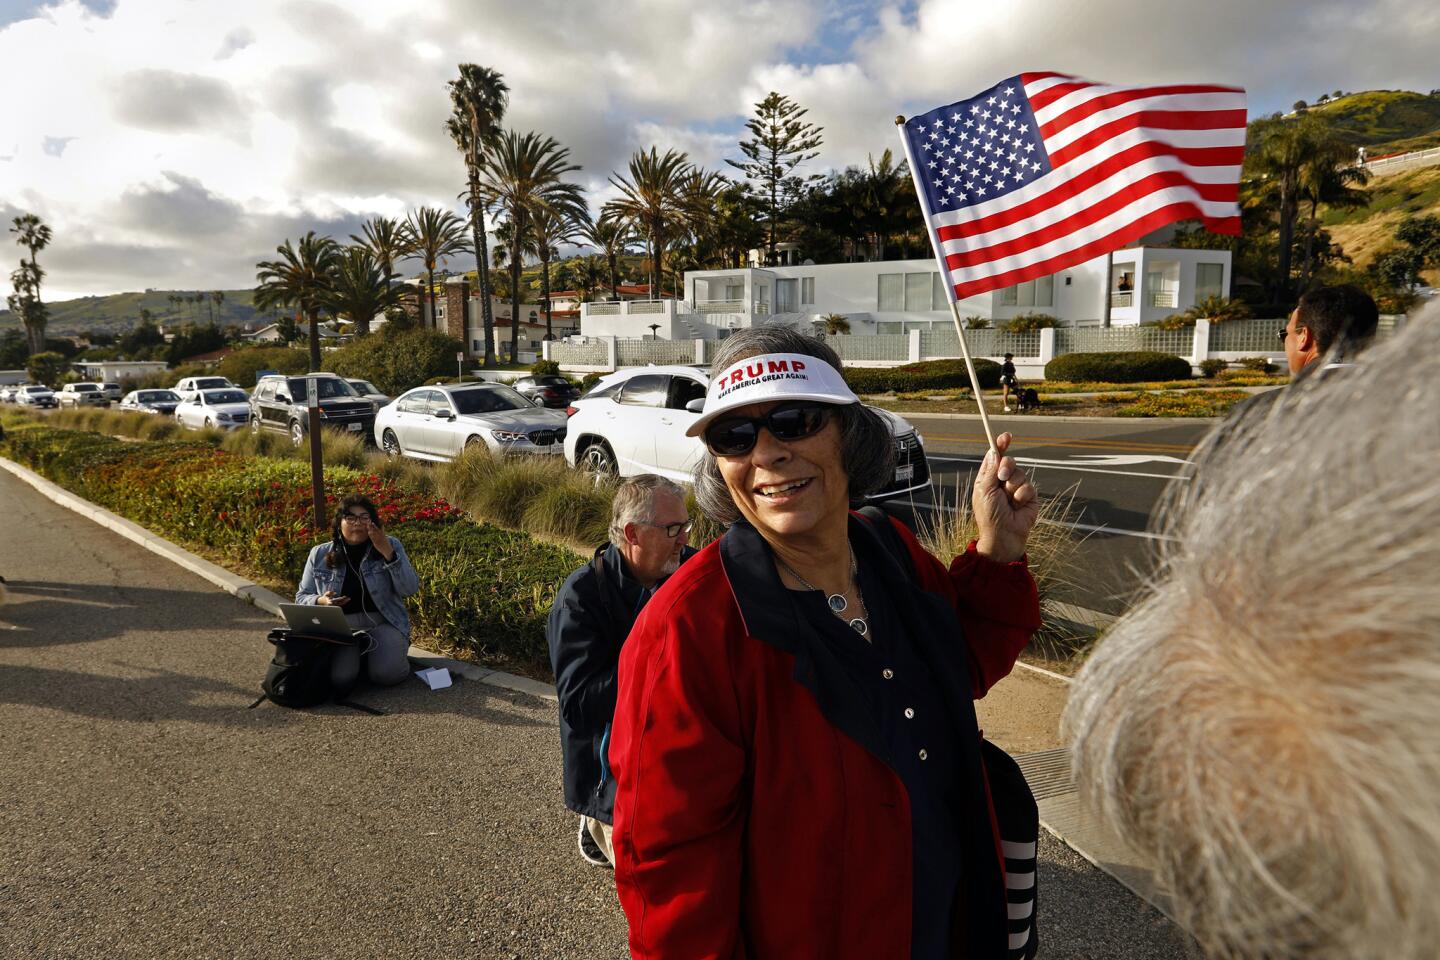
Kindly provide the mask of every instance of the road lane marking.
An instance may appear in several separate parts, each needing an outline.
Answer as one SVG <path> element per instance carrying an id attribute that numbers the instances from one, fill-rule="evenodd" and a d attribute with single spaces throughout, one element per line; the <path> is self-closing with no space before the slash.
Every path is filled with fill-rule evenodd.
<path id="1" fill-rule="evenodd" d="M 1016 436 L 1014 443 L 1093 449 L 1111 449 L 1139 453 L 1147 452 L 1188 453 L 1195 449 L 1195 444 L 1186 444 L 1139 441 L 1111 440 L 1096 438 L 1068 438 L 1033 436 Z M 957 436 L 923 432 L 926 442 L 940 440 L 989 445 L 984 436 Z"/>
<path id="2" fill-rule="evenodd" d="M 1041 460 L 1030 458 L 1017 457 L 1015 460 L 1018 465 L 1078 472 L 1092 473 L 1113 476 L 1120 476 L 1174 480 L 1189 482 L 1192 478 L 1182 474 L 1169 474 L 1103 469 L 1096 467 L 1069 464 L 1063 461 Z M 982 458 L 955 457 L 940 455 L 927 455 L 927 460 L 975 464 L 982 463 Z M 1185 463 L 1189 461 L 1178 461 Z"/>
<path id="3" fill-rule="evenodd" d="M 1085 532 L 1109 534 L 1155 541 L 1177 541 L 1176 537 L 1145 531 L 1136 531 L 1102 525 L 1097 525 L 1047 519 L 1041 519 L 1039 522 Z M 913 508 L 921 508 L 941 513 L 954 511 L 954 507 L 947 504 L 939 505 L 910 499 L 907 503 Z"/>

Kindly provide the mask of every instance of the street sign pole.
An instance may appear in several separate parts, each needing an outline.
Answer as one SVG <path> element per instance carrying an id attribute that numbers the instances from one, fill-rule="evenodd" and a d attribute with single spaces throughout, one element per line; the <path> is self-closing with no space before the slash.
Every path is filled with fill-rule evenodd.
<path id="1" fill-rule="evenodd" d="M 464 352 L 457 352 L 457 382 L 463 382 L 463 370 Z"/>
<path id="2" fill-rule="evenodd" d="M 315 522 L 314 527 L 316 531 L 324 531 L 327 526 L 324 491 L 323 470 L 320 430 L 320 414 L 318 400 L 318 383 L 314 377 L 306 377 L 307 397 L 313 503 Z"/>

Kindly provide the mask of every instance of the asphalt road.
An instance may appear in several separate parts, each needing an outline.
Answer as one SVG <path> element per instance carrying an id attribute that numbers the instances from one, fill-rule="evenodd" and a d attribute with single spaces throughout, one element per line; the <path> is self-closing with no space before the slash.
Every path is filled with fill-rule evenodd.
<path id="1" fill-rule="evenodd" d="M 1043 497 L 1073 493 L 1073 530 L 1083 541 L 1079 558 L 1084 580 L 1061 592 L 1064 598 L 1087 608 L 1119 613 L 1153 562 L 1156 535 L 1149 528 L 1164 491 L 1170 483 L 1188 483 L 1190 452 L 1216 421 L 1108 419 L 1100 422 L 1016 416 L 991 419 L 996 433 L 1011 431 L 1015 438 L 1011 452 L 1032 475 Z M 935 484 L 929 492 L 908 503 L 892 502 L 892 508 L 920 523 L 968 492 L 972 476 L 988 445 L 979 419 L 904 413 L 922 433 Z"/>
<path id="2" fill-rule="evenodd" d="M 574 850 L 574 820 L 561 806 L 558 737 L 552 704 L 471 682 L 433 693 L 413 683 L 359 697 L 392 712 L 379 718 L 334 707 L 302 713 L 267 705 L 248 711 L 269 654 L 262 637 L 275 621 L 147 551 L 56 505 L 12 476 L 0 472 L 8 538 L 0 572 L 10 580 L 11 601 L 0 609 L 0 956 L 7 958 L 247 958 L 624 957 L 625 929 L 609 872 L 582 864 Z M 1174 926 L 1064 846 L 1047 838 L 1040 847 L 1043 958 L 1180 958 L 1187 955 Z"/>

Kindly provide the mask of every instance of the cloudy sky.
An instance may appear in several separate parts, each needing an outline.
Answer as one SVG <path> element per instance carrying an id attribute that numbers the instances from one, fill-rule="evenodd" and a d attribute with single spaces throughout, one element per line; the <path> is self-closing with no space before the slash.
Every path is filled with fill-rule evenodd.
<path id="1" fill-rule="evenodd" d="M 892 118 L 956 100 L 1022 70 L 1058 70 L 1116 83 L 1195 79 L 1246 86 L 1253 116 L 1336 89 L 1439 87 L 1440 5 L 1430 0 L 1086 0 L 855 2 L 851 0 L 511 0 L 429 0 L 421 5 L 379 0 L 62 0 L 0 0 L 0 220 L 31 210 L 52 225 L 56 238 L 41 260 L 49 272 L 46 300 L 126 290 L 235 288 L 253 284 L 254 264 L 283 240 L 312 228 L 345 239 L 370 214 L 401 215 L 419 203 L 459 207 L 464 167 L 442 128 L 449 109 L 445 85 L 461 61 L 499 69 L 512 89 L 507 125 L 551 134 L 571 149 L 596 206 L 608 196 L 607 177 L 637 149 L 679 147 L 707 166 L 722 167 L 753 104 L 773 88 L 799 101 L 826 130 L 816 172 L 856 163 L 896 143 Z"/>

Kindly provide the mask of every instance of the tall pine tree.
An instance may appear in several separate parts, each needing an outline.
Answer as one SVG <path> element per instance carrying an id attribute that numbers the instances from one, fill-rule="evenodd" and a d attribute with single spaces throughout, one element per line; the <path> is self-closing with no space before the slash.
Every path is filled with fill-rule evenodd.
<path id="1" fill-rule="evenodd" d="M 789 208 L 799 198 L 806 182 L 818 179 L 819 175 L 801 176 L 795 172 L 801 164 L 818 156 L 823 128 L 803 120 L 808 111 L 786 97 L 773 91 L 755 105 L 755 116 L 745 124 L 752 138 L 740 141 L 739 146 L 746 159 L 742 161 L 730 160 L 725 161 L 743 172 L 764 211 L 767 225 L 769 263 L 775 260 L 778 227 Z"/>

